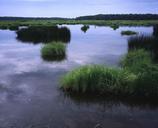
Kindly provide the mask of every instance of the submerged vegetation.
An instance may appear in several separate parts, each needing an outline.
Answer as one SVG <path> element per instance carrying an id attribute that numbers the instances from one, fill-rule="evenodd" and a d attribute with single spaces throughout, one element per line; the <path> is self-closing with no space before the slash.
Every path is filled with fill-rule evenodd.
<path id="1" fill-rule="evenodd" d="M 58 42 L 56 41 L 66 42 L 64 43 L 70 42 L 71 34 L 70 30 L 69 29 L 65 27 L 51 26 L 43 27 L 45 26 L 35 26 L 37 27 L 30 26 L 32 27 L 24 28 L 23 28 L 18 31 L 17 32 L 17 39 L 18 39 L 24 42 L 28 42 L 39 43 L 43 42 L 47 43 L 48 42 L 55 41 Z"/>
<path id="2" fill-rule="evenodd" d="M 121 35 L 136 35 L 138 33 L 133 31 L 127 30 L 127 31 L 123 31 L 122 30 Z"/>
<path id="3" fill-rule="evenodd" d="M 50 42 L 52 43 L 45 44 L 42 49 L 41 51 L 42 57 L 44 60 L 49 61 L 60 61 L 65 59 L 66 57 L 66 45 L 61 42 Z"/>

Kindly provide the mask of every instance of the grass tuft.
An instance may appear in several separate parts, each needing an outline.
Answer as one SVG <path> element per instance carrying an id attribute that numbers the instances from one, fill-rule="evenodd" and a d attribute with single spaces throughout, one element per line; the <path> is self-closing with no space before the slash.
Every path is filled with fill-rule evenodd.
<path id="1" fill-rule="evenodd" d="M 125 85 L 130 85 L 133 80 L 134 78 L 135 80 L 135 75 L 129 73 L 129 72 L 119 69 L 107 68 L 103 66 L 95 65 L 91 65 L 87 66 L 84 66 L 80 68 L 74 70 L 69 73 L 64 77 L 63 78 L 61 82 L 61 88 L 66 91 L 82 93 L 114 93 L 119 94 L 117 93 L 122 92 L 126 93 L 127 89 L 127 86 Z"/>
<path id="2" fill-rule="evenodd" d="M 41 51 L 42 54 L 42 58 L 47 61 L 60 61 L 66 58 L 66 45 L 60 42 L 53 42 L 45 45 L 44 46 Z"/>
<path id="3" fill-rule="evenodd" d="M 141 49 L 137 50 L 129 51 L 129 53 L 122 59 L 121 64 L 123 68 L 135 73 L 137 73 L 141 72 L 142 69 L 143 71 L 143 66 L 151 64 L 152 62 L 151 56 L 149 52 L 144 50 L 145 49 Z"/>

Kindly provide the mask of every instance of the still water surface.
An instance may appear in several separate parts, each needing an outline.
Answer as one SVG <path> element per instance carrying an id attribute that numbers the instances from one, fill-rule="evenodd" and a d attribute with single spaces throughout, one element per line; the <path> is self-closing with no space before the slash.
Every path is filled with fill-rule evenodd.
<path id="1" fill-rule="evenodd" d="M 85 34 L 81 29 L 81 25 L 69 25 L 68 27 L 71 32 L 71 40 L 67 45 L 67 59 L 61 62 L 47 62 L 42 59 L 40 51 L 43 45 L 42 43 L 36 44 L 36 45 L 30 42 L 23 42 L 16 39 L 16 32 L 7 30 L 0 30 L 0 128 L 95 128 L 96 126 L 106 128 L 158 128 L 158 106 L 149 104 L 133 103 L 106 99 L 102 100 L 92 99 L 83 99 L 65 96 L 61 90 L 59 90 L 59 79 L 67 72 L 82 65 L 91 64 L 101 64 L 114 67 L 119 66 L 119 62 L 122 56 L 128 52 L 127 36 L 121 36 L 121 30 L 133 30 L 145 34 L 153 34 L 153 27 L 121 27 L 115 31 L 109 27 L 100 27 L 90 26 L 90 28 Z"/>

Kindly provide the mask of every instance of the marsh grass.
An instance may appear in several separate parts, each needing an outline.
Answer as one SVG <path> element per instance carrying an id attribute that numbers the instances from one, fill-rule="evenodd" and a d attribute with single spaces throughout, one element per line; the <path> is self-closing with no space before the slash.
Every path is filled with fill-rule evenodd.
<path id="1" fill-rule="evenodd" d="M 158 37 L 158 25 L 155 25 L 153 28 L 153 37 L 154 35 L 157 39 Z"/>
<path id="2" fill-rule="evenodd" d="M 129 51 L 137 49 L 144 49 L 150 52 L 152 56 L 152 57 L 156 62 L 158 59 L 158 38 L 153 37 L 153 36 L 142 35 L 140 36 L 130 37 L 128 41 L 128 45 Z"/>
<path id="3" fill-rule="evenodd" d="M 122 68 L 121 69 L 117 68 L 108 68 L 104 66 L 94 65 L 83 66 L 72 71 L 62 78 L 61 83 L 61 88 L 66 92 L 68 92 L 78 94 L 106 95 L 119 96 L 125 96 L 130 98 L 132 97 L 147 98 L 151 98 L 158 97 L 158 65 L 154 64 L 152 61 L 151 56 L 149 52 L 143 49 L 138 49 L 140 50 L 135 50 L 131 51 L 125 56 L 121 62 L 122 66 Z"/>
<path id="4" fill-rule="evenodd" d="M 135 73 L 138 73 L 142 71 L 140 70 L 145 70 L 142 68 L 146 65 L 148 65 L 152 63 L 151 55 L 150 52 L 144 50 L 144 49 L 141 49 L 137 50 L 129 51 L 127 55 L 125 55 L 125 57 L 121 60 L 121 64 L 123 68 Z"/>
<path id="5" fill-rule="evenodd" d="M 128 35 L 126 36 L 133 35 L 137 35 L 138 33 L 133 31 L 127 30 L 128 31 L 123 31 L 122 30 L 121 35 Z"/>
<path id="6" fill-rule="evenodd" d="M 135 87 L 134 85 L 135 90 L 134 88 L 135 92 L 134 90 L 135 95 L 143 96 L 148 97 L 158 97 L 158 65 L 152 64 L 147 64 L 149 65 L 144 65 L 144 66 L 140 68 L 142 69 L 141 72 L 136 76 L 138 76 L 136 82 Z"/>
<path id="7" fill-rule="evenodd" d="M 20 20 L 4 21 L 0 21 L 0 26 L 3 26 L 8 27 L 12 25 L 15 26 L 13 25 L 24 26 L 39 26 L 39 25 L 44 27 L 45 26 L 50 26 L 55 25 L 53 26 L 60 24 L 68 24 L 66 25 L 70 24 L 73 25 L 77 24 L 88 25 L 107 26 L 111 26 L 112 28 L 117 29 L 119 25 L 120 26 L 153 26 L 158 25 L 158 20 L 48 20 L 42 19 L 44 20 Z"/>
<path id="8" fill-rule="evenodd" d="M 115 30 L 119 29 L 119 25 L 117 24 L 111 24 L 110 27 L 114 30 Z"/>
<path id="9" fill-rule="evenodd" d="M 8 26 L 9 30 L 15 31 L 19 30 L 19 26 L 9 26 L 9 28 Z"/>
<path id="10" fill-rule="evenodd" d="M 60 42 L 51 42 L 53 43 L 45 44 L 41 50 L 41 54 L 43 55 L 41 55 L 44 60 L 49 61 L 61 61 L 65 59 L 66 57 L 66 45 Z"/>
<path id="11" fill-rule="evenodd" d="M 8 29 L 8 26 L 2 25 L 0 27 L 1 30 L 5 30 Z"/>
<path id="12" fill-rule="evenodd" d="M 132 86 L 132 91 L 131 89 L 132 94 L 137 95 L 135 96 L 153 97 L 158 96 L 158 65 L 153 63 L 151 57 L 150 52 L 146 51 L 142 49 L 138 50 L 134 50 L 129 52 L 125 57 L 122 62 L 123 69 L 127 70 L 133 73 L 137 76 L 137 78 Z"/>
<path id="13" fill-rule="evenodd" d="M 122 92 L 126 93 L 127 91 L 128 86 L 126 85 L 130 85 L 133 80 L 134 78 L 135 80 L 135 75 L 129 73 L 129 72 L 119 69 L 108 68 L 103 66 L 95 65 L 90 65 L 88 66 L 84 66 L 80 68 L 74 70 L 69 73 L 65 76 L 63 78 L 61 81 L 61 88 L 66 91 L 81 93 L 97 93 L 101 94 L 110 93 L 118 94 L 121 92 Z"/>

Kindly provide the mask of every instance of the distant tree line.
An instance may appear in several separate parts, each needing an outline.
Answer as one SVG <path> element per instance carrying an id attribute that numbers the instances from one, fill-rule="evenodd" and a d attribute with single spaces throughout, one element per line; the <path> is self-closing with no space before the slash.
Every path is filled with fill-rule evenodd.
<path id="1" fill-rule="evenodd" d="M 78 17 L 75 19 L 80 20 L 158 20 L 158 14 L 106 14 L 108 15 L 104 14 L 106 15 L 102 14 L 98 14 L 100 15 L 85 16 Z"/>
<path id="2" fill-rule="evenodd" d="M 83 16 L 78 17 L 74 18 L 70 18 L 54 17 L 0 17 L 0 20 L 158 20 L 158 14 L 99 14 L 99 15 Z"/>

